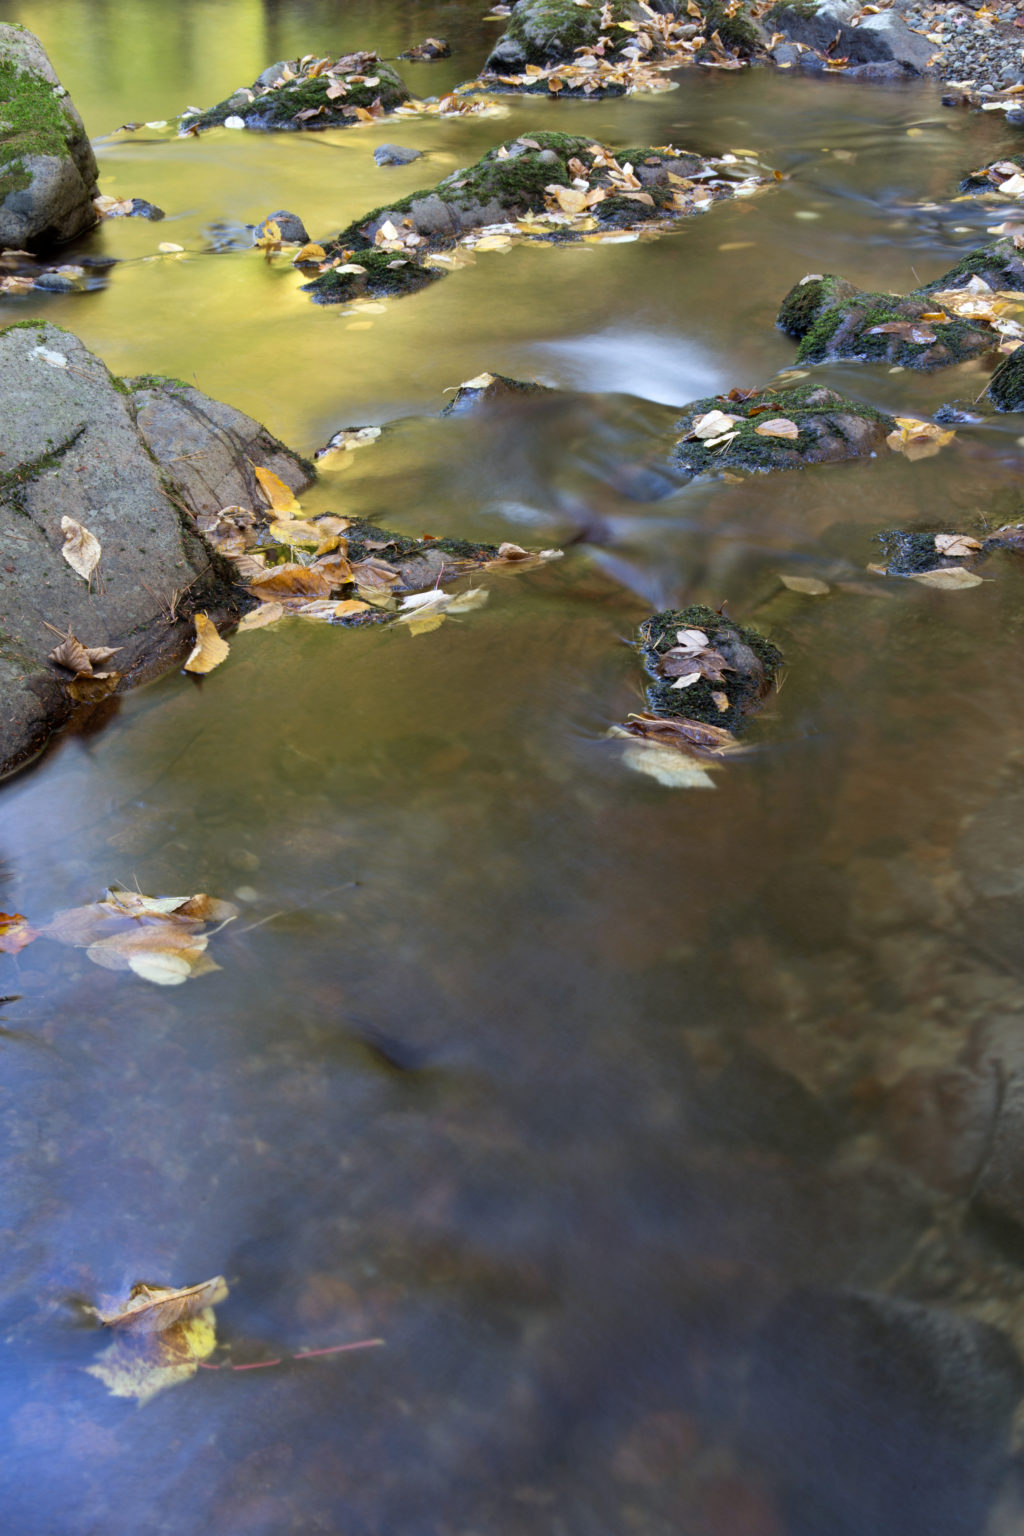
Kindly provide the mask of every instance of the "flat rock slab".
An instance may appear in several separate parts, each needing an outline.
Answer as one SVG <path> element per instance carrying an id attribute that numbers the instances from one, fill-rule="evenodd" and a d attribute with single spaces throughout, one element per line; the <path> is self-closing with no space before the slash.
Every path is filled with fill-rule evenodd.
<path id="1" fill-rule="evenodd" d="M 267 465 L 295 490 L 311 480 L 312 469 L 248 417 L 172 380 L 117 381 L 71 332 L 35 322 L 0 331 L 0 536 L 4 582 L 0 588 L 0 773 L 10 771 L 33 756 L 73 711 L 67 676 L 47 662 L 48 655 L 68 628 L 87 646 L 119 646 L 112 663 L 127 684 L 170 662 L 191 642 L 190 614 L 197 608 L 232 611 L 230 572 L 195 530 L 192 515 L 258 497 L 253 464 Z M 89 582 L 78 576 L 62 556 L 65 516 L 80 524 L 98 539 L 103 553 Z"/>

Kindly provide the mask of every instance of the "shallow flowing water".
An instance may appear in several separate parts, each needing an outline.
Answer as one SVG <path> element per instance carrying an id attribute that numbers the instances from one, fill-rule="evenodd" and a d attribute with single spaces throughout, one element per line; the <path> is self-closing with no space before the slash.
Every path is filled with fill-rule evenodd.
<path id="1" fill-rule="evenodd" d="M 964 1220 L 971 1179 L 943 1172 L 949 1138 L 930 1125 L 913 1088 L 1000 1030 L 1007 1061 L 1024 1006 L 1016 949 L 973 921 L 959 884 L 976 823 L 1018 793 L 1024 761 L 1023 564 L 1011 555 L 987 563 L 985 587 L 948 594 L 866 575 L 880 528 L 996 526 L 1021 515 L 1019 419 L 965 429 L 937 458 L 869 461 L 732 484 L 678 485 L 657 455 L 675 406 L 791 367 L 795 348 L 773 325 L 779 298 L 805 271 L 838 271 L 864 286 L 904 289 L 947 268 L 1002 213 L 953 195 L 960 175 L 1011 144 L 1002 124 L 942 110 L 937 91 L 689 70 L 669 94 L 595 103 L 497 99 L 500 116 L 400 121 L 308 136 L 113 130 L 219 100 L 277 58 L 449 37 L 452 60 L 403 68 L 413 91 L 434 94 L 475 73 L 499 27 L 472 4 L 1 2 L 0 16 L 36 29 L 96 138 L 104 191 L 156 201 L 166 222 L 109 221 L 77 251 L 119 258 L 103 292 L 4 300 L 0 321 L 41 316 L 74 329 L 118 374 L 170 373 L 250 412 L 306 453 L 343 425 L 393 424 L 373 446 L 345 456 L 302 501 L 405 530 L 567 547 L 562 562 L 488 579 L 490 604 L 427 635 L 286 623 L 235 639 L 228 663 L 201 684 L 179 672 L 123 698 L 0 793 L 1 906 L 40 922 L 119 881 L 151 893 L 206 891 L 239 902 L 243 915 L 210 943 L 220 971 L 166 991 L 44 940 L 1 962 L 2 1526 L 14 1536 L 549 1533 L 553 1536 L 910 1536 L 1020 1529 L 1003 1471 L 981 1474 L 1006 1435 L 953 1431 L 935 1384 L 912 1393 L 896 1328 L 856 1372 L 805 1296 L 855 1291 L 926 1303 L 1024 1335 L 1017 1256 Z M 516 132 L 581 124 L 603 141 L 754 151 L 786 180 L 651 241 L 487 252 L 418 296 L 358 310 L 312 307 L 287 263 L 217 246 L 220 235 L 287 206 L 322 238 L 366 208 L 430 182 Z M 784 648 L 787 683 L 713 793 L 675 793 L 627 771 L 606 729 L 640 703 L 642 676 L 626 641 L 653 606 L 722 601 Z M 175 1285 L 226 1275 L 214 1363 L 267 1369 L 205 1371 L 137 1409 L 84 1372 L 106 1342 L 73 1306 L 145 1281 Z M 815 374 L 886 409 L 923 412 L 985 388 L 979 364 L 928 376 L 852 364 Z M 562 387 L 564 397 L 441 420 L 447 390 L 485 369 Z M 793 1377 L 777 1369 L 787 1297 L 808 1323 Z M 426 150 L 425 162 L 384 172 L 371 150 L 390 139 Z M 781 588 L 778 573 L 822 576 L 834 590 L 814 599 Z M 371 1336 L 386 1344 L 363 1353 L 293 1358 Z"/>

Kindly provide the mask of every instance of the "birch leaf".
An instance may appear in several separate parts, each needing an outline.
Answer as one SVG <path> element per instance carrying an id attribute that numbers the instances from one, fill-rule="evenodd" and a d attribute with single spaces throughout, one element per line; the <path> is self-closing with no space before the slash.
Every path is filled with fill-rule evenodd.
<path id="1" fill-rule="evenodd" d="M 292 491 L 275 473 L 261 466 L 254 466 L 254 473 L 264 495 L 275 514 L 295 515 L 301 508 Z"/>
<path id="2" fill-rule="evenodd" d="M 61 552 L 65 560 L 77 574 L 88 582 L 100 560 L 102 552 L 99 540 L 83 526 L 68 516 L 63 516 L 61 520 L 61 528 L 64 535 L 64 542 Z"/>
<path id="3" fill-rule="evenodd" d="M 964 568 L 953 567 L 913 573 L 910 579 L 924 585 L 944 590 L 957 590 L 970 588 L 982 584 L 982 577 Z"/>
<path id="4" fill-rule="evenodd" d="M 799 437 L 800 430 L 796 423 L 786 418 L 775 418 L 768 421 L 759 423 L 755 428 L 757 435 L 789 439 L 795 439 Z"/>
<path id="5" fill-rule="evenodd" d="M 222 639 L 213 623 L 205 613 L 195 613 L 194 620 L 197 641 L 184 664 L 184 670 L 196 674 L 207 674 L 225 660 L 229 652 L 229 644 Z"/>
<path id="6" fill-rule="evenodd" d="M 228 1286 L 221 1275 L 204 1282 L 184 1288 L 155 1287 L 139 1282 L 132 1289 L 126 1302 L 105 1312 L 94 1308 L 89 1309 L 103 1326 L 128 1328 L 144 1333 L 161 1332 L 187 1318 L 194 1316 L 205 1307 L 215 1305 L 228 1297 Z"/>
<path id="7" fill-rule="evenodd" d="M 981 549 L 982 545 L 980 541 L 968 535 L 960 534 L 936 534 L 934 540 L 936 551 L 947 558 L 968 558 Z"/>

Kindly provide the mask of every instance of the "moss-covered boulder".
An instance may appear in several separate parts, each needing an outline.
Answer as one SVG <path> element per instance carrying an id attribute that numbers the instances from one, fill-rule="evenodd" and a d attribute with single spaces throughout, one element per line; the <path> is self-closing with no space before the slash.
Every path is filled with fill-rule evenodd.
<path id="1" fill-rule="evenodd" d="M 646 5 L 633 0 L 614 0 L 583 6 L 575 0 L 517 0 L 504 33 L 488 58 L 484 73 L 513 88 L 549 90 L 547 82 L 522 78 L 527 68 L 543 68 L 570 63 L 593 77 L 569 75 L 557 87 L 568 94 L 623 93 L 632 82 L 615 78 L 620 66 L 634 63 L 642 70 L 650 60 L 687 61 L 705 40 L 714 39 L 724 50 L 749 56 L 764 42 L 760 30 L 751 20 L 744 1 L 708 0 L 698 9 L 682 0 L 652 0 Z"/>
<path id="2" fill-rule="evenodd" d="M 303 290 L 310 292 L 314 302 L 322 304 L 346 303 L 365 298 L 372 299 L 402 296 L 429 286 L 444 275 L 440 270 L 424 265 L 413 257 L 397 256 L 394 251 L 371 246 L 346 252 L 346 259 L 322 272 L 313 280 L 303 285 Z"/>
<path id="3" fill-rule="evenodd" d="M 943 367 L 986 352 L 994 345 L 993 333 L 984 324 L 947 315 L 927 294 L 897 295 L 862 291 L 832 274 L 813 274 L 803 279 L 785 296 L 777 318 L 780 328 L 801 342 L 796 356 L 800 362 L 820 362 L 841 359 L 885 362 L 918 369 Z"/>
<path id="4" fill-rule="evenodd" d="M 328 265 L 307 288 L 319 302 L 332 302 L 356 296 L 360 275 L 349 268 L 374 265 L 363 290 L 377 294 L 406 292 L 437 275 L 419 266 L 425 256 L 447 250 L 475 232 L 531 216 L 556 213 L 558 222 L 530 231 L 529 237 L 564 241 L 600 227 L 634 227 L 657 220 L 667 223 L 733 195 L 734 187 L 759 180 L 749 162 L 705 160 L 697 154 L 668 147 L 638 146 L 616 152 L 585 136 L 538 130 L 494 147 L 475 164 L 452 173 L 437 185 L 412 193 L 362 215 L 322 246 Z"/>
<path id="5" fill-rule="evenodd" d="M 1005 156 L 978 169 L 969 173 L 960 183 L 958 189 L 961 194 L 972 194 L 976 195 L 1000 191 L 1005 183 L 1010 182 L 1007 195 L 1015 195 L 1020 190 L 1013 178 L 1024 176 L 1024 155 L 1018 154 Z"/>
<path id="6" fill-rule="evenodd" d="M 917 294 L 925 295 L 967 287 L 975 278 L 979 278 L 995 291 L 1024 291 L 1024 252 L 1013 237 L 1005 236 L 968 253 L 938 278 L 916 290 Z"/>
<path id="7" fill-rule="evenodd" d="M 706 606 L 695 605 L 679 610 L 666 610 L 653 614 L 639 626 L 638 647 L 651 681 L 646 690 L 646 701 L 651 712 L 659 717 L 692 719 L 735 732 L 749 716 L 757 712 L 773 685 L 783 658 L 779 649 L 753 629 L 743 627 Z"/>
<path id="8" fill-rule="evenodd" d="M 1024 348 L 1019 348 L 1007 358 L 992 376 L 987 392 L 987 397 L 997 410 L 1005 412 L 1017 412 L 1024 411 Z"/>
<path id="9" fill-rule="evenodd" d="M 92 200 L 97 190 L 97 165 L 82 121 L 62 86 L 40 42 L 34 35 L 16 24 L 0 24 L 0 249 L 41 249 L 71 240 L 96 223 L 99 217 Z"/>
<path id="10" fill-rule="evenodd" d="M 730 395 L 702 399 L 687 406 L 676 428 L 681 433 L 673 449 L 674 460 L 691 475 L 725 470 L 770 471 L 799 468 L 810 464 L 836 462 L 876 454 L 885 447 L 888 434 L 898 428 L 894 418 L 827 388 L 802 387 L 783 390 L 732 391 Z"/>
<path id="11" fill-rule="evenodd" d="M 361 52 L 335 58 L 309 57 L 269 67 L 249 88 L 242 88 L 206 112 L 186 114 L 181 120 L 182 131 L 190 133 L 227 123 L 263 130 L 317 130 L 350 126 L 359 121 L 383 115 L 410 99 L 410 94 L 399 74 L 374 53 Z"/>

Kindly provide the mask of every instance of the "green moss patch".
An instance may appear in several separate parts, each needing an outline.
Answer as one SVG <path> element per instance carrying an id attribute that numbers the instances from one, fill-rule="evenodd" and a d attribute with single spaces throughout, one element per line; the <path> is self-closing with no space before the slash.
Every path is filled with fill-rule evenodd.
<path id="1" fill-rule="evenodd" d="M 731 469 L 765 471 L 798 468 L 811 463 L 836 462 L 879 452 L 896 423 L 893 418 L 829 389 L 805 385 L 795 389 L 758 391 L 745 399 L 726 396 L 710 397 L 690 404 L 677 426 L 682 434 L 675 444 L 674 458 L 688 473 L 699 474 Z M 714 410 L 732 418 L 715 436 L 729 438 L 718 442 L 693 436 L 695 424 Z M 779 418 L 796 426 L 796 436 L 765 435 L 757 428 Z"/>
<path id="2" fill-rule="evenodd" d="M 267 85 L 256 82 L 251 88 L 238 92 L 203 113 L 182 118 L 182 128 L 191 131 L 221 125 L 230 117 L 240 117 L 248 128 L 267 130 L 313 130 L 351 126 L 360 120 L 358 111 L 388 112 L 411 98 L 407 87 L 398 72 L 374 55 L 343 56 L 330 69 L 321 67 L 330 61 L 313 60 L 293 79 Z"/>
<path id="3" fill-rule="evenodd" d="M 665 610 L 652 615 L 639 626 L 637 644 L 651 681 L 646 690 L 647 706 L 656 716 L 693 719 L 734 731 L 758 709 L 775 681 L 783 659 L 781 651 L 757 631 L 740 625 L 704 605 L 692 605 L 680 610 Z M 680 630 L 698 630 L 707 636 L 709 646 L 729 664 L 714 681 L 702 676 L 695 684 L 681 690 L 672 686 L 674 679 L 664 674 L 664 658 L 677 644 Z"/>
<path id="4" fill-rule="evenodd" d="M 0 201 L 31 184 L 32 176 L 24 164 L 24 158 L 33 155 L 67 158 L 70 153 L 69 145 L 77 135 L 77 128 L 64 106 L 60 89 L 29 70 L 21 70 L 11 61 L 0 62 Z"/>
<path id="5" fill-rule="evenodd" d="M 884 362 L 917 369 L 928 369 L 951 365 L 989 350 L 994 343 L 991 330 L 979 323 L 953 318 L 942 322 L 927 317 L 935 313 L 935 303 L 924 293 L 904 296 L 861 291 L 830 273 L 797 283 L 784 299 L 777 318 L 778 326 L 801 341 L 796 358 L 802 363 L 849 359 Z"/>
<path id="6" fill-rule="evenodd" d="M 376 247 L 353 251 L 340 267 L 358 270 L 329 269 L 310 282 L 302 285 L 304 291 L 309 292 L 318 304 L 349 302 L 359 298 L 377 298 L 404 295 L 429 285 L 445 274 L 435 268 L 427 267 L 412 259 L 398 257 L 391 252 Z"/>

